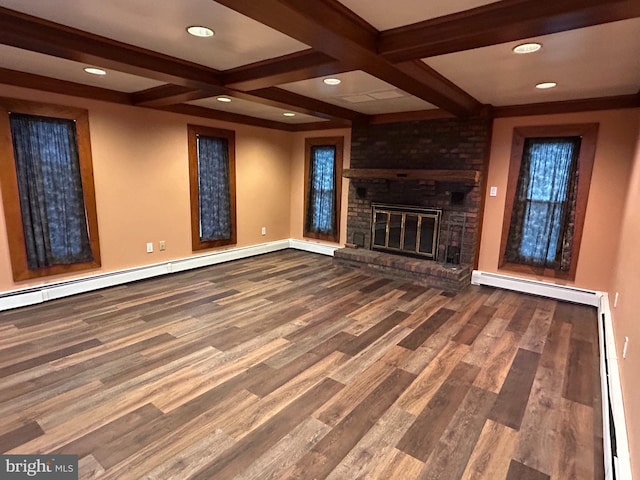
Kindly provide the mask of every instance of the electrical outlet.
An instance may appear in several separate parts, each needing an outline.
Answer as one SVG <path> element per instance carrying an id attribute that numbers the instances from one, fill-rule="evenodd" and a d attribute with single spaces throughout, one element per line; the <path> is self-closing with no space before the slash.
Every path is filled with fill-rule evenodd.
<path id="1" fill-rule="evenodd" d="M 266 227 L 262 227 L 261 232 L 261 233 L 264 237 L 266 235 L 266 231 L 267 231 Z"/>
<path id="2" fill-rule="evenodd" d="M 629 337 L 627 336 L 625 336 L 625 341 L 624 343 L 622 355 L 623 359 L 625 359 L 626 358 L 629 341 Z"/>
<path id="3" fill-rule="evenodd" d="M 489 196 L 494 197 L 498 196 L 497 195 L 497 187 L 495 186 L 491 186 Z"/>
<path id="4" fill-rule="evenodd" d="M 619 297 L 619 292 L 617 292 L 615 293 L 614 302 L 614 308 L 616 308 L 618 303 Z"/>
<path id="5" fill-rule="evenodd" d="M 166 249 L 166 242 L 164 240 L 160 240 L 162 241 L 159 241 L 159 250 L 161 251 L 165 251 Z"/>

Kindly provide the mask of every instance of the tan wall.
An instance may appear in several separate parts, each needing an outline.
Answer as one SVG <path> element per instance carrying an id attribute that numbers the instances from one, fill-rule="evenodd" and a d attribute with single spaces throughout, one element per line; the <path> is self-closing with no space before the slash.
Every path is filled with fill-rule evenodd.
<path id="1" fill-rule="evenodd" d="M 315 137 L 329 137 L 344 136 L 343 168 L 349 168 L 351 147 L 351 129 L 342 129 L 308 132 L 299 132 L 294 135 L 291 147 L 291 185 L 290 200 L 291 204 L 290 227 L 291 238 L 303 240 L 304 194 L 305 139 Z M 349 186 L 348 179 L 342 179 L 342 190 L 340 224 L 340 246 L 346 242 L 348 195 Z M 323 242 L 313 239 L 314 242 L 336 245 L 332 242 Z"/>
<path id="2" fill-rule="evenodd" d="M 633 171 L 624 214 L 619 253 L 615 266 L 615 274 L 613 284 L 609 292 L 621 379 L 632 461 L 633 478 L 640 478 L 640 385 L 638 381 L 638 372 L 640 368 L 640 216 L 640 135 L 639 133 Z M 630 338 L 626 359 L 621 358 L 625 337 Z M 617 307 L 613 306 L 616 291 L 619 295 Z"/>
<path id="3" fill-rule="evenodd" d="M 290 187 L 291 133 L 196 118 L 146 109 L 117 105 L 10 87 L 0 86 L 0 96 L 10 97 L 87 108 L 89 115 L 102 262 L 103 268 L 79 274 L 75 277 L 162 262 L 191 255 L 189 190 L 187 144 L 187 122 L 236 130 L 236 152 L 238 247 L 289 238 L 290 218 Z M 12 280 L 4 215 L 0 204 L 0 292 L 69 277 L 55 277 L 16 284 Z M 154 242 L 154 253 L 146 254 L 145 242 Z M 166 240 L 167 251 L 158 251 L 159 240 Z M 267 227 L 267 236 L 261 236 L 261 226 Z"/>
<path id="4" fill-rule="evenodd" d="M 600 126 L 597 143 L 595 161 L 575 282 L 559 281 L 555 283 L 570 284 L 583 288 L 607 291 L 611 283 L 622 221 L 622 216 L 640 119 L 640 109 L 623 110 L 496 119 L 494 123 L 488 178 L 488 186 L 498 186 L 498 197 L 486 197 L 483 229 L 480 249 L 479 270 L 498 273 L 498 264 L 513 127 L 524 126 L 598 122 Z M 542 281 L 553 282 L 551 278 L 528 276 Z M 499 271 L 512 276 L 527 276 L 519 273 Z"/>

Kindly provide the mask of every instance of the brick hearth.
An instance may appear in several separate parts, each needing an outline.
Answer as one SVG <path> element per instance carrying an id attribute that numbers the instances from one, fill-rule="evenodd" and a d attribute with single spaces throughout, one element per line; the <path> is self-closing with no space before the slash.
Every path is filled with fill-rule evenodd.
<path id="1" fill-rule="evenodd" d="M 470 284 L 471 266 L 460 265 L 450 268 L 436 262 L 427 260 L 363 249 L 344 248 L 334 251 L 334 262 L 342 266 L 350 268 L 356 268 L 394 278 L 409 280 L 424 286 L 455 292 L 460 291 Z"/>

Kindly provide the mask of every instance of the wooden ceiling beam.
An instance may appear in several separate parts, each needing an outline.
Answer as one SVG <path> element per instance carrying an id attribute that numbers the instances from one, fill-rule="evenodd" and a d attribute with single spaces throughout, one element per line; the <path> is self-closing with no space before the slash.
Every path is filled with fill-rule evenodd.
<path id="1" fill-rule="evenodd" d="M 282 89 L 275 87 L 269 87 L 264 89 L 254 90 L 246 94 L 234 91 L 233 96 L 261 103 L 279 108 L 286 106 L 289 110 L 331 120 L 332 119 L 342 119 L 354 122 L 367 123 L 369 116 L 355 111 L 307 97 Z"/>
<path id="2" fill-rule="evenodd" d="M 433 78 L 424 70 L 417 77 L 406 69 L 397 67 L 391 62 L 377 53 L 377 31 L 336 0 L 325 0 L 321 2 L 300 2 L 296 0 L 217 0 L 217 2 L 306 44 L 315 49 L 348 65 L 354 66 L 415 96 L 457 115 L 466 115 L 478 110 L 481 106 L 474 98 L 464 92 L 464 100 L 460 101 L 459 95 L 450 96 L 450 88 L 443 89 L 442 78 L 438 76 Z"/>
<path id="3" fill-rule="evenodd" d="M 177 104 L 158 107 L 154 108 L 158 110 L 204 118 L 256 126 L 266 128 L 291 131 L 291 124 L 255 117 L 217 110 L 199 106 L 186 104 Z"/>
<path id="4" fill-rule="evenodd" d="M 63 94 L 72 96 L 128 105 L 132 104 L 132 99 L 130 94 L 103 88 L 72 82 L 42 76 L 8 69 L 0 68 L 0 83 L 3 84 L 45 91 L 47 92 Z"/>
<path id="5" fill-rule="evenodd" d="M 226 87 L 237 90 L 246 91 L 261 89 L 277 85 L 345 72 L 353 69 L 346 66 L 341 62 L 323 53 L 309 49 L 303 51 L 246 65 L 221 72 L 221 81 Z"/>
<path id="6" fill-rule="evenodd" d="M 223 87 L 204 89 L 195 89 L 178 85 L 166 84 L 141 91 L 136 92 L 131 95 L 133 103 L 139 106 L 158 107 L 176 104 L 228 93 Z"/>
<path id="7" fill-rule="evenodd" d="M 57 57 L 162 81 L 168 84 L 131 94 L 130 101 L 142 106 L 159 107 L 224 94 L 296 112 L 307 113 L 330 119 L 359 117 L 358 113 L 323 102 L 299 96 L 300 104 L 289 104 L 270 98 L 236 91 L 222 86 L 219 71 L 96 35 L 0 7 L 0 43 Z M 336 112 L 347 116 L 335 116 Z"/>
<path id="8" fill-rule="evenodd" d="M 10 85 L 66 95 L 128 105 L 133 105 L 132 94 L 46 77 L 7 69 L 0 68 L 0 84 Z M 294 124 L 280 122 L 190 105 L 180 104 L 181 105 L 146 106 L 146 108 L 183 114 L 203 118 L 213 119 L 287 131 L 297 131 L 302 129 Z M 318 122 L 316 123 L 338 126 L 344 126 L 348 124 L 343 121 L 335 121 L 333 122 Z"/>
<path id="9" fill-rule="evenodd" d="M 23 49 L 87 64 L 145 77 L 173 84 L 197 89 L 220 85 L 217 70 L 212 69 L 96 35 L 0 7 L 0 43 Z"/>
<path id="10" fill-rule="evenodd" d="M 307 97 L 274 87 L 270 87 L 249 92 L 244 92 L 223 88 L 218 88 L 203 90 L 196 90 L 169 84 L 130 94 L 132 103 L 138 106 L 155 107 L 159 108 L 183 103 L 198 99 L 223 95 L 277 108 L 287 111 L 306 114 L 329 120 L 340 120 L 364 122 L 368 121 L 368 116 L 355 111 Z"/>
<path id="11" fill-rule="evenodd" d="M 555 0 L 551 1 L 531 0 L 503 0 L 469 10 L 428 20 L 410 25 L 387 30 L 380 33 L 378 43 L 378 51 L 386 59 L 393 62 L 400 62 L 436 56 L 498 44 L 633 18 L 640 17 L 640 2 L 636 0 Z"/>

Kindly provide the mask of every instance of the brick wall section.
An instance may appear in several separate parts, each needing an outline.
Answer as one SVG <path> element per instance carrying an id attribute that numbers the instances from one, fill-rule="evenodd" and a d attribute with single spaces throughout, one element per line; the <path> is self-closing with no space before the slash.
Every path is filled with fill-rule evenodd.
<path id="1" fill-rule="evenodd" d="M 452 169 L 484 171 L 484 162 L 490 147 L 491 120 L 476 117 L 468 119 L 445 119 L 376 125 L 354 126 L 352 130 L 351 159 L 350 168 Z M 473 265 L 476 251 L 481 194 L 480 184 L 474 187 L 459 184 L 409 181 L 364 180 L 352 179 L 350 183 L 347 228 L 347 242 L 353 242 L 353 233 L 358 232 L 365 234 L 365 246 L 369 249 L 371 232 L 371 202 L 439 208 L 444 210 L 440 233 L 439 260 L 443 260 L 448 228 L 453 213 L 463 212 L 467 214 L 467 219 L 464 244 L 462 250 L 462 264 Z M 450 193 L 455 191 L 465 191 L 465 196 L 461 205 L 452 205 Z M 458 237 L 461 229 L 452 227 L 454 237 Z M 357 196 L 357 187 L 364 189 L 364 196 Z"/>

